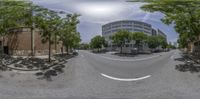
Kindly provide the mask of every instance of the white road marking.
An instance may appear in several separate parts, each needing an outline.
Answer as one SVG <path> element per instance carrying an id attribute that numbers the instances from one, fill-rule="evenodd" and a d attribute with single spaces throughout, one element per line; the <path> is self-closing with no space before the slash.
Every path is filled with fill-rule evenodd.
<path id="1" fill-rule="evenodd" d="M 101 73 L 101 75 L 105 77 L 113 80 L 122 81 L 137 81 L 145 79 L 151 77 L 151 75 L 149 75 L 142 77 L 138 78 L 126 79 L 113 77 L 109 76 L 105 74 Z"/>
<path id="2" fill-rule="evenodd" d="M 33 74 L 38 72 L 42 72 L 40 71 L 24 71 L 12 70 L 12 72 L 14 72 L 24 74 Z"/>
<path id="3" fill-rule="evenodd" d="M 135 59 L 116 59 L 108 57 L 102 56 L 101 57 L 109 60 L 118 61 L 127 61 L 125 62 L 130 61 L 142 61 L 154 58 L 161 56 L 162 55 L 158 55 L 154 56 L 145 58 Z"/>
<path id="4" fill-rule="evenodd" d="M 127 62 L 131 62 L 138 61 L 142 61 L 154 58 L 161 56 L 162 56 L 162 54 L 149 57 L 145 58 L 133 59 L 119 59 L 108 57 L 103 56 L 94 54 L 95 53 L 86 52 L 89 54 L 98 56 L 109 60 L 116 61 L 120 61 L 124 62 L 122 61 Z"/>

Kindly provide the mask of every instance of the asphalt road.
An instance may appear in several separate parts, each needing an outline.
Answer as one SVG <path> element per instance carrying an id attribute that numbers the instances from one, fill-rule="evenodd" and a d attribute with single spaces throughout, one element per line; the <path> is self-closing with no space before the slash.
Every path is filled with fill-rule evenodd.
<path id="1" fill-rule="evenodd" d="M 122 78 L 127 79 L 145 77 L 143 76 L 151 75 L 159 70 L 168 62 L 169 62 L 171 55 L 172 57 L 173 52 L 167 53 L 163 53 L 156 55 L 149 55 L 149 56 L 132 59 L 131 56 L 129 59 L 117 58 L 113 58 L 106 57 L 99 55 L 94 54 L 83 51 L 81 51 L 81 52 L 83 56 L 81 57 L 85 57 L 85 58 L 90 64 L 92 66 L 99 72 L 104 74 L 118 78 Z"/>
<path id="2" fill-rule="evenodd" d="M 118 99 L 179 99 L 199 99 L 200 95 L 200 78 L 197 76 L 200 74 L 183 73 L 175 70 L 175 65 L 181 62 L 174 61 L 174 58 L 179 57 L 179 51 L 175 50 L 169 52 L 163 53 L 159 53 L 152 55 L 148 55 L 133 57 L 124 58 L 120 57 L 114 57 L 109 55 L 97 54 L 93 54 L 87 51 L 80 51 L 78 56 L 72 59 L 66 64 L 68 68 L 65 68 L 65 73 L 53 78 L 52 82 L 42 80 L 38 80 L 31 74 L 16 74 L 8 72 L 4 72 L 0 73 L 1 76 L 0 81 L 0 99 L 103 99 L 107 98 Z"/>

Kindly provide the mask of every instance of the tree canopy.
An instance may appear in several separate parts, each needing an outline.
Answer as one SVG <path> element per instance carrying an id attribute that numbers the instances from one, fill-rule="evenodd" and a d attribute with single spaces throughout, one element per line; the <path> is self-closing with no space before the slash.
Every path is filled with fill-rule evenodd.
<path id="1" fill-rule="evenodd" d="M 92 38 L 90 44 L 91 48 L 95 48 L 99 49 L 103 47 L 101 46 L 104 46 L 106 42 L 105 43 L 105 38 L 101 36 L 97 35 L 99 36 L 94 36 L 96 37 Z"/>
<path id="2" fill-rule="evenodd" d="M 77 30 L 77 26 L 79 22 L 78 17 L 81 15 L 75 14 L 68 14 L 62 11 L 56 11 L 36 5 L 29 1 L 11 0 L 1 0 L 0 3 L 0 37 L 4 36 L 8 34 L 10 29 L 14 28 L 23 27 L 27 27 L 31 28 L 31 35 L 33 35 L 32 29 L 38 28 L 42 31 L 41 33 L 42 41 L 45 42 L 49 42 L 49 55 L 51 52 L 51 44 L 53 43 L 57 44 L 57 42 L 62 41 L 64 46 L 68 48 L 73 48 L 77 46 L 81 40 L 80 38 L 80 34 Z M 64 14 L 65 17 L 61 17 L 61 14 Z"/>
<path id="3" fill-rule="evenodd" d="M 120 51 L 122 54 L 122 48 L 125 43 L 130 43 L 131 41 L 135 41 L 135 46 L 138 48 L 143 44 L 147 43 L 149 46 L 149 48 L 155 48 L 159 46 L 163 47 L 161 48 L 166 48 L 167 44 L 167 43 L 164 37 L 160 36 L 149 36 L 142 32 L 131 32 L 123 30 L 121 30 L 117 32 L 112 36 L 111 37 L 111 38 L 114 44 L 116 44 L 121 47 L 121 51 Z"/>
<path id="4" fill-rule="evenodd" d="M 136 44 L 139 48 L 139 44 L 140 45 L 142 41 L 146 41 L 148 37 L 147 36 L 147 35 L 141 32 L 133 32 L 135 33 L 131 33 L 131 40 L 135 40 L 136 42 Z"/>
<path id="5" fill-rule="evenodd" d="M 125 30 L 120 30 L 117 32 L 112 36 L 111 37 L 113 41 L 113 43 L 120 45 L 125 43 L 126 42 L 130 41 L 131 39 L 130 32 Z"/>
<path id="6" fill-rule="evenodd" d="M 198 40 L 199 40 L 200 32 L 200 10 L 200 0 L 130 0 L 133 2 L 147 2 L 141 8 L 146 11 L 152 12 L 156 12 L 157 11 L 162 13 L 166 15 L 165 16 L 162 20 L 165 24 L 174 24 L 175 29 L 179 34 L 179 42 L 180 44 L 178 45 L 185 45 L 185 43 L 194 42 Z M 186 46 L 181 46 L 184 47 L 188 47 Z M 187 36 L 187 37 L 185 36 L 186 34 Z"/>
<path id="7" fill-rule="evenodd" d="M 149 48 L 153 48 L 153 49 L 158 47 L 161 46 L 162 48 L 166 48 L 167 47 L 167 43 L 164 37 L 160 36 L 149 36 L 147 39 L 147 41 Z"/>

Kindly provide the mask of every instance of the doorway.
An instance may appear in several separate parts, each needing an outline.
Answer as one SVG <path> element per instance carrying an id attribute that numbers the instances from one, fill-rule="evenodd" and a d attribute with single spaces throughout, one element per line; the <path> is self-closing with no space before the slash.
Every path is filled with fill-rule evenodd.
<path id="1" fill-rule="evenodd" d="M 9 50 L 8 46 L 4 46 L 4 54 L 8 54 L 7 55 L 9 54 Z"/>

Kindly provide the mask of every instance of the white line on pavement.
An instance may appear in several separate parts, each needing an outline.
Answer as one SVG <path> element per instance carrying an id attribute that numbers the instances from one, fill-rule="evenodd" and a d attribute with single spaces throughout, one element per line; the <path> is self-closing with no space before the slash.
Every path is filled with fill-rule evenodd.
<path id="1" fill-rule="evenodd" d="M 107 59 L 117 61 L 142 61 L 154 58 L 161 56 L 162 55 L 158 55 L 154 56 L 145 58 L 135 59 L 116 59 L 108 57 L 102 56 L 100 57 Z"/>
<path id="2" fill-rule="evenodd" d="M 113 77 L 109 76 L 105 74 L 101 73 L 101 75 L 105 77 L 113 80 L 122 81 L 137 81 L 145 79 L 151 77 L 151 75 L 146 76 L 138 78 L 126 79 Z"/>
<path id="3" fill-rule="evenodd" d="M 33 74 L 36 73 L 41 71 L 24 71 L 12 70 L 14 72 L 24 74 Z"/>
<path id="4" fill-rule="evenodd" d="M 130 62 L 138 61 L 142 61 L 154 58 L 161 56 L 162 56 L 161 53 L 160 55 L 156 55 L 151 57 L 136 59 L 119 59 L 108 57 L 103 56 L 99 55 L 98 56 L 109 60 L 116 61 L 123 61 L 128 62 L 132 61 Z M 88 54 L 95 55 L 97 56 L 98 55 L 88 52 L 87 51 Z"/>

